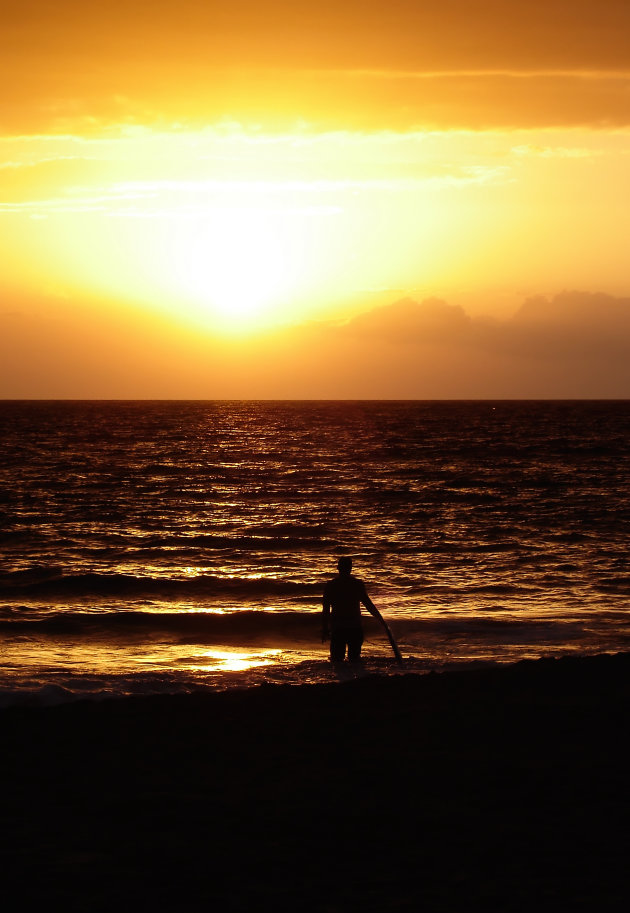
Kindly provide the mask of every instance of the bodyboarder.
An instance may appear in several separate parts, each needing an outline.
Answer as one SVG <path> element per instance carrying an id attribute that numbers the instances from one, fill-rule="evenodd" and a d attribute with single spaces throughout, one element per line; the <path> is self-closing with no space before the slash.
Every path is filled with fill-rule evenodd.
<path id="1" fill-rule="evenodd" d="M 332 662 L 339 662 L 344 660 L 347 648 L 349 662 L 356 662 L 360 660 L 363 635 L 361 616 L 361 604 L 380 622 L 385 625 L 383 618 L 367 594 L 365 584 L 360 580 L 351 574 L 352 566 L 352 559 L 346 555 L 338 559 L 338 575 L 327 583 L 324 589 L 322 623 L 322 643 L 330 638 L 330 658 Z"/>

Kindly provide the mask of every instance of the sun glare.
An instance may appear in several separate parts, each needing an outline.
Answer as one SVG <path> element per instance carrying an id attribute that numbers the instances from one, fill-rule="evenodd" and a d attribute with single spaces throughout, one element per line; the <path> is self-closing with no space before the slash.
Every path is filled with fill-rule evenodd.
<path id="1" fill-rule="evenodd" d="M 95 299 L 161 316 L 187 329 L 241 335 L 314 319 L 343 319 L 354 304 L 366 310 L 377 294 L 394 299 L 416 289 L 439 289 L 446 295 L 465 280 L 479 288 L 491 273 L 495 284 L 509 283 L 515 270 L 535 271 L 542 283 L 570 274 L 580 278 L 563 215 L 573 203 L 575 183 L 580 176 L 584 211 L 614 203 L 599 184 L 587 180 L 595 153 L 615 155 L 618 170 L 610 187 L 620 186 L 625 175 L 624 138 L 593 139 L 588 133 L 547 135 L 540 150 L 528 131 L 510 136 L 437 133 L 319 134 L 303 130 L 278 135 L 227 125 L 215 129 L 163 132 L 146 128 L 89 140 L 63 136 L 39 138 L 7 150 L 11 162 L 24 156 L 25 167 L 0 169 L 7 200 L 0 213 L 6 277 L 81 304 Z M 617 231 L 615 243 L 583 234 L 589 245 L 583 257 L 585 276 L 594 261 L 606 262 L 613 277 L 626 234 Z M 567 243 L 526 245 L 527 225 L 536 225 L 539 237 L 567 237 Z M 562 205 L 553 211 L 537 203 L 548 198 L 551 188 Z M 571 161 L 570 180 L 564 181 L 553 166 L 557 157 L 563 168 Z M 42 185 L 29 190 L 36 165 Z M 528 248 L 526 260 L 516 253 Z"/>
<path id="2" fill-rule="evenodd" d="M 61 137 L 39 151 L 40 157 L 56 156 L 58 174 L 47 195 L 13 208 L 16 226 L 8 241 L 22 231 L 30 252 L 29 275 L 35 262 L 47 281 L 69 297 L 98 295 L 105 300 L 133 303 L 175 318 L 179 324 L 239 334 L 302 320 L 321 314 L 325 302 L 351 300 L 364 289 L 386 286 L 400 278 L 398 264 L 423 261 L 438 262 L 435 238 L 439 233 L 435 208 L 417 199 L 417 191 L 395 178 L 383 180 L 379 163 L 394 168 L 396 156 L 404 155 L 390 137 L 303 134 L 271 135 L 246 132 L 237 127 L 173 134 L 142 130 L 121 135 L 115 142 L 100 138 L 83 144 Z M 414 151 L 426 141 L 421 137 L 400 139 Z M 389 198 L 402 204 L 394 214 Z"/>
<path id="3" fill-rule="evenodd" d="M 291 283 L 291 270 L 273 219 L 263 211 L 246 208 L 229 209 L 224 207 L 205 218 L 190 220 L 180 226 L 173 244 L 171 266 L 175 283 L 188 302 L 197 309 L 199 315 L 213 318 L 213 322 L 230 328 L 249 327 L 271 306 L 288 293 Z"/>

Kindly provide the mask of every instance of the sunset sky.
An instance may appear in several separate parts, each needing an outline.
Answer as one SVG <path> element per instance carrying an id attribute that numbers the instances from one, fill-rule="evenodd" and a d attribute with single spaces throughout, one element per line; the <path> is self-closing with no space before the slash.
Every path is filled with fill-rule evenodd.
<path id="1" fill-rule="evenodd" d="M 630 6 L 626 0 L 469 0 L 362 2 L 177 2 L 3 1 L 3 53 L 0 59 L 0 397 L 293 398 L 630 397 Z"/>

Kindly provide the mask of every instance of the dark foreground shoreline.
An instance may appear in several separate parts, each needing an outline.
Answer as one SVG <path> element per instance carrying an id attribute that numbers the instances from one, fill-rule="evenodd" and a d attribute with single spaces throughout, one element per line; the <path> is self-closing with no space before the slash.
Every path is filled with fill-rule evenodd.
<path id="1" fill-rule="evenodd" d="M 625 910 L 628 900 L 628 758 L 626 740 L 630 699 L 630 654 L 519 663 L 495 669 L 389 678 L 370 677 L 338 685 L 265 686 L 243 692 L 86 702 L 50 708 L 12 708 L 2 711 L 2 890 L 7 910 L 126 911 L 299 910 L 336 913 L 340 911 Z"/>

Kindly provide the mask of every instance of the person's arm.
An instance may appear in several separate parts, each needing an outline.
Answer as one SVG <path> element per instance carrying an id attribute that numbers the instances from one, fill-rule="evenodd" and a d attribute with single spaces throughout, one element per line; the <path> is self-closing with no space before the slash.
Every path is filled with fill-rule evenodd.
<path id="1" fill-rule="evenodd" d="M 330 635 L 329 626 L 331 603 L 328 595 L 325 589 L 323 600 L 322 623 L 322 643 L 328 640 Z"/>
<path id="2" fill-rule="evenodd" d="M 363 591 L 363 595 L 361 599 L 362 604 L 363 604 L 373 617 L 375 617 L 379 622 L 383 623 L 383 619 L 379 611 L 374 604 L 368 595 L 364 586 Z"/>

